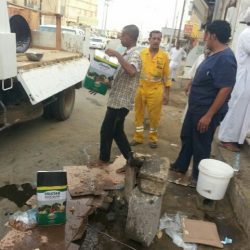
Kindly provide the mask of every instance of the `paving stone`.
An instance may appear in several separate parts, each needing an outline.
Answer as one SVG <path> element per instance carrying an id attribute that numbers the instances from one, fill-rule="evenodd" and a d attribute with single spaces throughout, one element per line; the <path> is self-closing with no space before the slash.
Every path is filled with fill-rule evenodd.
<path id="1" fill-rule="evenodd" d="M 142 167 L 140 170 L 139 175 L 139 187 L 141 191 L 147 193 L 160 196 L 164 194 L 167 186 L 168 171 L 170 164 L 170 162 L 168 158 L 160 158 L 160 157 L 156 155 L 152 155 L 151 157 L 146 157 L 146 158 Z"/>
<path id="2" fill-rule="evenodd" d="M 100 184 L 100 182 L 96 183 L 95 175 L 93 173 L 87 166 L 66 166 L 68 167 L 64 167 L 64 169 L 67 173 L 68 190 L 72 196 L 79 196 L 84 195 L 97 194 L 101 193 L 103 189 L 102 188 Z M 100 187 L 100 189 L 97 188 Z"/>
<path id="3" fill-rule="evenodd" d="M 143 193 L 136 187 L 131 193 L 131 195 L 129 199 L 129 203 L 127 219 L 126 224 L 126 234 L 129 238 L 139 242 L 145 246 L 149 246 L 153 240 L 158 230 L 158 226 L 161 212 L 162 196 L 157 196 Z"/>
<path id="4" fill-rule="evenodd" d="M 103 190 L 110 190 L 119 189 L 124 187 L 124 174 L 116 173 L 116 170 L 120 168 L 126 164 L 126 161 L 123 156 L 119 156 L 113 163 L 109 165 L 104 167 L 100 167 L 90 168 L 86 166 L 65 166 L 64 169 L 67 173 L 68 189 L 71 195 L 71 196 L 94 195 L 101 195 L 103 192 Z"/>

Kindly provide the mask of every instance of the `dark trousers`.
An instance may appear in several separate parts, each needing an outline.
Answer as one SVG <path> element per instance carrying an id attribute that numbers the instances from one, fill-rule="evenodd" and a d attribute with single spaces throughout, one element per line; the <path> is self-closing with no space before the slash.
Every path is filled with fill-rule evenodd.
<path id="1" fill-rule="evenodd" d="M 214 133 L 217 127 L 225 116 L 222 114 L 216 114 L 212 119 L 207 131 L 205 133 L 201 133 L 197 130 L 197 126 L 199 121 L 204 114 L 193 114 L 188 111 L 185 117 L 181 132 L 181 137 L 182 147 L 178 157 L 174 163 L 174 167 L 181 172 L 186 173 L 188 169 L 192 156 L 193 158 L 193 164 L 192 175 L 193 179 L 197 180 L 199 172 L 198 168 L 199 162 L 203 159 L 210 158 L 211 149 L 211 145 L 213 140 Z"/>
<path id="2" fill-rule="evenodd" d="M 124 126 L 125 118 L 129 112 L 129 110 L 125 108 L 117 109 L 109 108 L 108 106 L 105 117 L 102 124 L 100 135 L 101 140 L 100 141 L 100 154 L 99 159 L 103 161 L 108 162 L 110 159 L 111 150 L 113 139 L 114 139 L 119 149 L 123 155 L 126 160 L 129 156 L 131 151 L 131 148 L 129 144 L 128 140 L 124 131 Z"/>

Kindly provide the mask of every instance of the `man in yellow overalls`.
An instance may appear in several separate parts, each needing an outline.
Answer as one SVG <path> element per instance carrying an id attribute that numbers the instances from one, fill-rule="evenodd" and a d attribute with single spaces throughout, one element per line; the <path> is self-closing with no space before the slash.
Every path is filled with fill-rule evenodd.
<path id="1" fill-rule="evenodd" d="M 130 145 L 133 146 L 143 143 L 144 137 L 144 114 L 145 108 L 147 108 L 149 119 L 150 130 L 149 133 L 149 146 L 152 148 L 156 148 L 158 139 L 157 134 L 157 129 L 159 125 L 163 101 L 167 103 L 169 98 L 169 90 L 171 85 L 171 81 L 169 79 L 169 60 L 168 56 L 160 47 L 162 36 L 162 32 L 155 30 L 150 32 L 149 41 L 149 48 L 146 48 L 141 51 L 142 67 L 140 79 L 140 84 L 137 90 L 135 101 L 135 119 L 136 131 L 134 135 L 133 139 Z"/>

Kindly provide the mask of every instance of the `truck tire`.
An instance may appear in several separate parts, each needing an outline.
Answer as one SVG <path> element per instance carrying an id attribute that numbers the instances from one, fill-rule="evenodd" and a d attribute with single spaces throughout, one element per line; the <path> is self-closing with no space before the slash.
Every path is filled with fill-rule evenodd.
<path id="1" fill-rule="evenodd" d="M 51 105 L 52 104 L 48 105 L 43 108 L 43 117 L 48 120 L 52 119 L 53 118 L 52 107 L 51 109 Z"/>
<path id="2" fill-rule="evenodd" d="M 54 118 L 60 121 L 62 121 L 67 120 L 70 116 L 72 112 L 74 106 L 75 100 L 75 91 L 74 87 L 71 87 L 59 93 L 57 96 L 58 99 L 53 103 L 49 104 L 51 105 L 50 107 Z"/>

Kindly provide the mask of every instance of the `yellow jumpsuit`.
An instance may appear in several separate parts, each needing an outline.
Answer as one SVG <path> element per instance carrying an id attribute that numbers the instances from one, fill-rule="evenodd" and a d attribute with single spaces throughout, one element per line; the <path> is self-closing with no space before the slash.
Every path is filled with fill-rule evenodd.
<path id="1" fill-rule="evenodd" d="M 161 48 L 153 58 L 151 56 L 148 48 L 141 50 L 142 67 L 140 79 L 140 83 L 135 97 L 135 119 L 136 131 L 134 135 L 133 140 L 137 142 L 142 143 L 144 138 L 144 116 L 145 108 L 147 108 L 149 119 L 150 130 L 149 131 L 149 142 L 157 142 L 157 129 L 159 125 L 163 99 L 164 89 L 166 87 L 171 87 L 171 82 L 169 79 L 170 70 L 169 72 L 169 59 L 167 54 Z"/>

